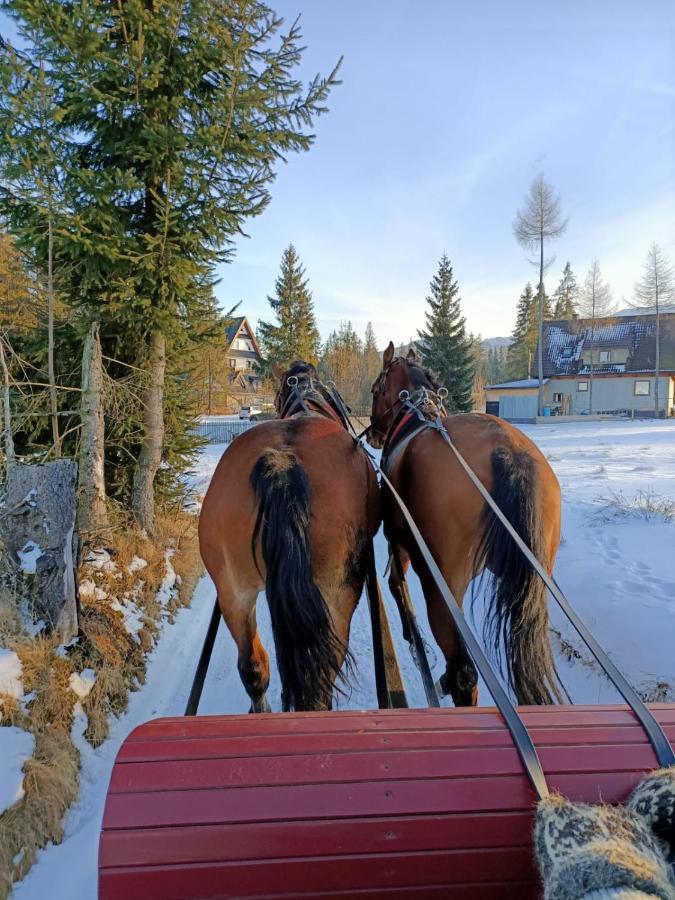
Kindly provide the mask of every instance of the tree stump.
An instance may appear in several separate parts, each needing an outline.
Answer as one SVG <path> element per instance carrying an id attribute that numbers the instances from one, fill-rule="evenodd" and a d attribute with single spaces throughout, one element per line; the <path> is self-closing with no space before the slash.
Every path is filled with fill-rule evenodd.
<path id="1" fill-rule="evenodd" d="M 5 511 L 1 521 L 4 545 L 8 561 L 15 574 L 18 592 L 28 604 L 34 623 L 44 619 L 49 631 L 56 631 L 64 644 L 78 634 L 78 611 L 76 575 L 78 536 L 75 529 L 77 464 L 74 460 L 61 459 L 38 465 L 15 465 L 8 474 Z"/>

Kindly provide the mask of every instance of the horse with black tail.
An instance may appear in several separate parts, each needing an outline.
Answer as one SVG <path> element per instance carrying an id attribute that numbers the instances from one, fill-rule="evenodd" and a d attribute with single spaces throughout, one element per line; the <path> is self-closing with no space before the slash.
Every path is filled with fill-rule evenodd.
<path id="1" fill-rule="evenodd" d="M 505 655 L 507 678 L 520 704 L 543 704 L 562 699 L 550 645 L 546 588 L 471 481 L 458 460 L 431 422 L 439 417 L 450 438 L 525 543 L 551 574 L 560 540 L 561 492 L 555 474 L 538 448 L 520 430 L 494 416 L 477 413 L 446 416 L 442 406 L 443 392 L 435 375 L 423 367 L 412 350 L 406 358 L 396 356 L 391 342 L 383 356 L 383 368 L 372 387 L 373 399 L 369 442 L 383 449 L 382 466 L 421 531 L 454 596 L 460 604 L 472 579 L 483 571 L 492 573 L 487 596 L 486 635 L 497 656 Z M 384 527 L 392 555 L 390 589 L 402 609 L 405 571 L 411 562 L 422 583 L 432 632 L 446 659 L 446 670 L 440 681 L 443 692 L 451 694 L 456 705 L 477 704 L 477 672 L 461 642 L 447 606 L 435 585 L 391 495 L 385 490 L 383 501 Z"/>
<path id="2" fill-rule="evenodd" d="M 261 590 L 265 590 L 271 618 L 284 710 L 329 709 L 337 679 L 346 679 L 350 623 L 364 585 L 369 548 L 380 521 L 379 487 L 369 460 L 347 432 L 345 408 L 333 386 L 321 384 L 313 365 L 296 361 L 286 373 L 275 372 L 281 378 L 276 404 L 280 419 L 258 424 L 236 438 L 221 458 L 204 499 L 199 524 L 200 551 L 206 567 L 216 586 L 221 613 L 237 645 L 239 674 L 251 701 L 251 712 L 270 711 L 266 696 L 270 676 L 268 655 L 260 639 L 256 623 L 256 600 Z"/>

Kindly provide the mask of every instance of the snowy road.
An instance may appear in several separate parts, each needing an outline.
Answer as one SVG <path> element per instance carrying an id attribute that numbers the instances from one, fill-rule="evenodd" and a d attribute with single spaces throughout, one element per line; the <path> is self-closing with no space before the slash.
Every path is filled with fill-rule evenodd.
<path id="1" fill-rule="evenodd" d="M 555 574 L 571 601 L 617 664 L 640 690 L 675 700 L 675 522 L 598 514 L 601 499 L 620 489 L 629 499 L 639 491 L 653 491 L 655 495 L 675 501 L 675 422 L 625 422 L 548 425 L 525 429 L 547 455 L 560 480 L 564 497 L 563 538 Z M 181 714 L 214 600 L 214 589 L 207 577 L 199 584 L 191 609 L 180 611 L 175 625 L 168 626 L 151 657 L 145 687 L 131 696 L 128 712 L 112 725 L 110 738 L 95 751 L 80 739 L 83 757 L 81 797 L 67 817 L 65 842 L 41 852 L 38 863 L 11 895 L 18 900 L 95 900 L 98 834 L 110 770 L 120 743 L 134 726 L 155 716 Z M 233 640 L 221 625 L 199 713 L 246 712 L 249 703 L 238 678 Z M 563 625 L 562 635 L 581 656 L 558 656 L 562 675 L 574 702 L 616 701 L 616 696 L 588 661 L 588 655 Z M 358 664 L 351 695 L 339 705 L 359 708 L 375 706 L 367 605 L 362 601 L 353 621 L 351 647 Z M 406 646 L 398 639 L 398 649 L 411 705 L 424 705 L 423 694 Z M 198 489 L 204 490 L 223 447 L 209 447 L 201 459 L 195 479 Z M 432 643 L 419 585 L 413 576 L 410 588 L 426 638 Z M 260 601 L 258 618 L 263 641 L 274 657 L 266 604 Z M 269 695 L 273 708 L 279 709 L 279 683 L 275 671 Z M 376 543 L 379 573 L 385 568 L 385 546 L 380 534 Z M 398 618 L 388 595 L 386 599 L 393 628 L 398 638 Z M 436 678 L 443 672 L 439 653 L 434 673 Z M 484 690 L 480 702 L 491 702 Z"/>

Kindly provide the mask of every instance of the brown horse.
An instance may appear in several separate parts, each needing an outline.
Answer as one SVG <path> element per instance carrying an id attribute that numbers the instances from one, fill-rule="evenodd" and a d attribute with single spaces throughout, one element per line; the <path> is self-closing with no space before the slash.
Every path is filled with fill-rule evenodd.
<path id="1" fill-rule="evenodd" d="M 383 356 L 383 369 L 373 385 L 370 444 L 383 447 L 383 469 L 410 510 L 450 588 L 460 605 L 471 579 L 486 569 L 492 573 L 487 606 L 486 635 L 498 658 L 504 650 L 508 680 L 520 703 L 539 704 L 561 698 L 549 641 L 547 600 L 544 585 L 491 511 L 439 433 L 423 425 L 405 403 L 405 391 L 427 419 L 440 409 L 439 385 L 433 373 L 423 368 L 412 350 L 406 358 L 395 357 L 391 342 Z M 445 416 L 441 419 L 455 445 L 528 546 L 551 574 L 560 539 L 561 494 L 557 478 L 538 448 L 521 431 L 495 416 L 477 413 Z M 384 527 L 393 557 L 389 586 L 401 609 L 404 573 L 410 561 L 421 580 L 433 634 L 444 655 L 447 669 L 440 681 L 443 692 L 451 694 L 456 705 L 477 704 L 477 673 L 455 629 L 450 613 L 427 570 L 392 497 L 385 491 L 383 502 Z"/>
<path id="2" fill-rule="evenodd" d="M 276 402 L 281 419 L 260 424 L 237 437 L 222 456 L 204 499 L 199 524 L 200 551 L 206 567 L 216 586 L 220 611 L 238 647 L 238 671 L 251 701 L 251 712 L 268 711 L 269 658 L 256 629 L 256 600 L 261 590 L 266 590 L 282 687 L 283 709 L 304 710 L 330 708 L 335 680 L 346 660 L 351 618 L 362 592 L 370 543 L 380 523 L 379 491 L 376 477 L 364 453 L 347 434 L 340 407 L 333 394 L 318 382 L 313 365 L 296 361 L 282 379 Z"/>

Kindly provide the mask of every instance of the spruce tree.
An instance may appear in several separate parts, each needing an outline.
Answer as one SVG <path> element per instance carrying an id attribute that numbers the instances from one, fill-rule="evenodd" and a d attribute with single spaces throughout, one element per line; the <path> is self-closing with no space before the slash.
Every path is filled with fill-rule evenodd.
<path id="1" fill-rule="evenodd" d="M 279 161 L 291 153 L 307 150 L 315 139 L 310 129 L 336 80 L 335 73 L 304 86 L 295 75 L 303 52 L 298 24 L 281 34 L 282 20 L 260 0 L 152 4 L 48 0 L 4 0 L 3 6 L 16 21 L 29 60 L 43 60 L 47 96 L 56 98 L 49 108 L 49 128 L 60 137 L 65 159 L 56 159 L 55 172 L 66 177 L 67 219 L 54 234 L 54 255 L 69 273 L 69 297 L 86 309 L 86 317 L 101 320 L 102 338 L 110 328 L 119 334 L 132 363 L 144 370 L 141 401 L 142 417 L 131 500 L 137 522 L 151 532 L 154 528 L 154 483 L 165 449 L 165 387 L 167 372 L 188 321 L 209 303 L 215 264 L 229 259 L 247 218 L 260 214 L 270 201 L 269 187 Z M 20 77 L 8 86 L 17 101 L 23 84 Z M 6 70 L 6 53 L 0 61 L 0 73 Z"/>
<path id="2" fill-rule="evenodd" d="M 417 349 L 425 365 L 438 374 L 440 382 L 448 391 L 446 406 L 449 412 L 468 412 L 471 408 L 471 395 L 474 376 L 474 362 L 471 343 L 466 333 L 465 320 L 461 314 L 458 284 L 453 279 L 453 270 L 449 259 L 444 252 L 437 271 L 430 283 L 430 294 L 427 298 L 426 327 L 424 331 L 418 331 Z"/>
<path id="3" fill-rule="evenodd" d="M 579 288 L 574 274 L 571 268 L 571 264 L 567 260 L 560 282 L 553 295 L 554 303 L 554 307 L 552 313 L 552 319 L 557 320 L 562 319 L 571 320 L 574 316 L 576 312 L 576 307 L 579 297 Z"/>
<path id="4" fill-rule="evenodd" d="M 287 368 L 295 359 L 317 364 L 320 350 L 320 337 L 315 318 L 311 293 L 308 288 L 308 281 L 294 245 L 289 243 L 282 256 L 280 273 L 275 284 L 275 297 L 268 296 L 268 301 L 274 313 L 276 322 L 259 321 L 257 334 L 264 360 L 263 374 L 269 376 L 275 367 Z"/>
<path id="5" fill-rule="evenodd" d="M 532 377 L 533 368 L 538 336 L 538 303 L 530 282 L 528 282 L 520 296 L 517 307 L 515 328 L 512 334 L 514 340 L 507 350 L 506 374 L 509 379 L 518 380 Z"/>

